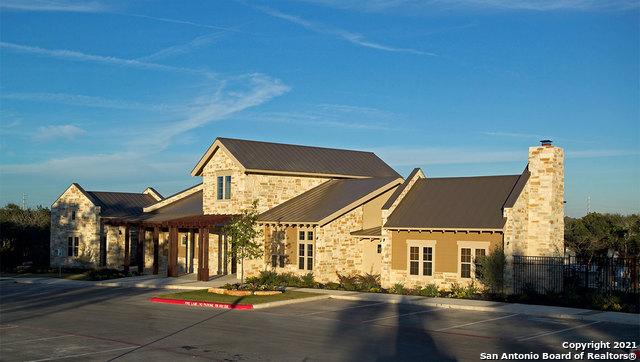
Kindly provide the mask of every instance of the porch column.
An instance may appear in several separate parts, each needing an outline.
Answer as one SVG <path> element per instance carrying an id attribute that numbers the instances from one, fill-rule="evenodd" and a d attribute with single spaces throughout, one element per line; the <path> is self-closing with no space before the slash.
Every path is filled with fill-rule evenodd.
<path id="1" fill-rule="evenodd" d="M 199 231 L 198 254 L 198 281 L 209 281 L 209 251 L 208 253 L 209 245 L 209 228 L 200 228 Z"/>
<path id="2" fill-rule="evenodd" d="M 156 275 L 158 274 L 159 264 L 159 227 L 155 226 L 153 230 L 153 274 Z"/>
<path id="3" fill-rule="evenodd" d="M 218 245 L 217 254 L 218 258 L 217 267 L 217 275 L 221 275 L 222 273 L 222 255 L 223 251 L 222 246 L 222 234 L 220 231 L 218 234 Z"/>
<path id="4" fill-rule="evenodd" d="M 124 256 L 124 272 L 127 273 L 129 272 L 130 258 L 130 226 L 126 224 L 125 229 L 125 235 Z"/>
<path id="5" fill-rule="evenodd" d="M 178 277 L 178 228 L 172 225 L 169 230 L 168 266 L 167 275 L 169 277 Z"/>
<path id="6" fill-rule="evenodd" d="M 137 256 L 138 273 L 143 273 L 144 267 L 144 260 L 145 262 L 144 253 L 145 229 L 143 226 L 140 226 L 139 229 L 138 235 Z"/>

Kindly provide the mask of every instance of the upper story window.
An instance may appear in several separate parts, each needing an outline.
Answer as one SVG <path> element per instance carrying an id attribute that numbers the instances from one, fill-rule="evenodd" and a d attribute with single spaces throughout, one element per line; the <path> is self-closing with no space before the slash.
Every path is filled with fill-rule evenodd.
<path id="1" fill-rule="evenodd" d="M 229 175 L 225 176 L 218 176 L 217 179 L 217 199 L 220 200 L 229 200 L 231 197 L 231 177 L 232 176 Z"/>
<path id="2" fill-rule="evenodd" d="M 71 220 L 75 220 L 76 218 L 76 211 L 72 211 L 71 214 Z"/>

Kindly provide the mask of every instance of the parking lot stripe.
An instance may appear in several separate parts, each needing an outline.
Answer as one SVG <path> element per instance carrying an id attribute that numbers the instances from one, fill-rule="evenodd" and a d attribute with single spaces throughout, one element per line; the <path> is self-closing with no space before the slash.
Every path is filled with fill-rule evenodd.
<path id="1" fill-rule="evenodd" d="M 11 342 L 5 343 L 0 343 L 1 346 L 14 344 L 27 343 L 37 341 L 49 340 L 54 339 L 70 337 L 70 335 L 64 335 L 62 336 L 50 337 L 34 339 L 18 341 Z"/>
<path id="2" fill-rule="evenodd" d="M 7 329 L 15 328 L 18 326 L 10 326 L 6 327 L 0 327 L 0 330 Z"/>
<path id="3" fill-rule="evenodd" d="M 339 312 L 344 310 L 360 308 L 366 307 L 383 304 L 387 304 L 384 302 L 379 302 L 377 303 L 373 303 L 362 305 L 351 307 L 344 308 L 332 310 L 324 311 L 320 311 L 309 313 L 303 315 L 314 315 L 324 313 Z"/>
<path id="4" fill-rule="evenodd" d="M 460 325 L 453 326 L 436 330 L 437 332 L 449 330 L 467 326 L 486 322 L 503 319 L 508 318 L 519 315 L 520 314 L 513 314 L 509 315 L 496 318 L 489 319 L 473 322 Z"/>
<path id="5" fill-rule="evenodd" d="M 36 362 L 54 360 L 65 359 L 83 356 L 105 353 L 135 348 L 135 346 L 129 346 L 131 347 L 126 347 L 114 349 L 100 351 L 94 352 L 90 352 L 79 354 L 63 356 L 50 357 L 50 358 L 34 360 L 28 361 L 31 362 Z"/>
<path id="6" fill-rule="evenodd" d="M 580 328 L 599 323 L 602 323 L 599 321 L 589 323 L 573 327 L 545 333 L 535 335 L 524 338 L 521 338 L 517 340 L 520 341 L 525 341 L 544 336 L 549 335 L 561 333 L 567 331 L 576 329 Z"/>
<path id="7" fill-rule="evenodd" d="M 396 315 L 385 317 L 384 317 L 373 319 L 362 321 L 362 323 L 366 323 L 376 321 L 387 319 L 395 318 L 399 318 L 405 316 L 420 314 L 435 311 L 439 310 L 437 309 L 429 309 L 431 310 L 427 310 L 409 313 Z"/>

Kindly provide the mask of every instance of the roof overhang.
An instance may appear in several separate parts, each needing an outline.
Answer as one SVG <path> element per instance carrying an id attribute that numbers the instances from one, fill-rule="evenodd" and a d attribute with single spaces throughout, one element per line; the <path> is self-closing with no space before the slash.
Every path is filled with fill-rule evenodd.
<path id="1" fill-rule="evenodd" d="M 505 231 L 501 228 L 459 228 L 439 227 L 427 228 L 405 227 L 397 227 L 384 227 L 385 230 L 396 231 L 419 232 L 447 232 L 462 233 L 476 232 L 484 233 L 482 232 L 491 233 L 502 233 Z"/>

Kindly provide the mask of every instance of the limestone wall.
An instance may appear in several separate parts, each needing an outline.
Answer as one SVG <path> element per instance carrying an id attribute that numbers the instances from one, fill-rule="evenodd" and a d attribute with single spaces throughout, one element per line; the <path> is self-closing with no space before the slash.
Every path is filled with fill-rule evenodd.
<path id="1" fill-rule="evenodd" d="M 50 266 L 55 267 L 59 266 L 76 267 L 97 267 L 100 260 L 100 208 L 95 206 L 75 185 L 71 185 L 65 192 L 51 207 Z M 68 237 L 79 237 L 78 256 L 68 256 Z M 75 219 L 72 218 L 72 214 L 75 210 Z M 62 256 L 58 255 L 60 249 Z"/>
<path id="2" fill-rule="evenodd" d="M 203 209 L 205 214 L 236 214 L 242 210 L 250 207 L 253 200 L 259 200 L 259 211 L 263 212 L 276 206 L 320 184 L 329 180 L 328 178 L 255 174 L 245 174 L 225 153 L 224 149 L 219 149 L 213 156 L 206 165 L 203 172 Z M 226 176 L 231 175 L 231 198 L 227 200 L 217 200 L 217 176 Z"/>

